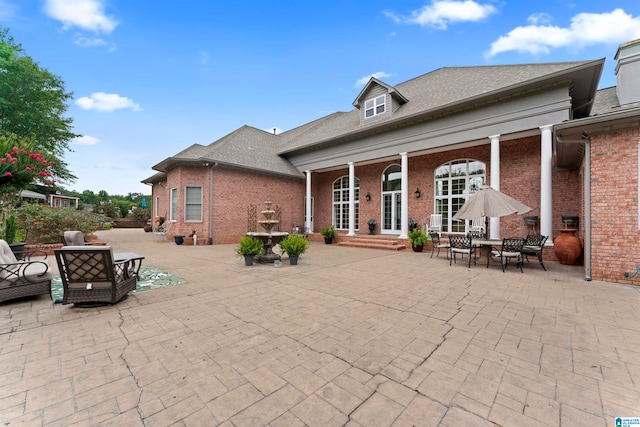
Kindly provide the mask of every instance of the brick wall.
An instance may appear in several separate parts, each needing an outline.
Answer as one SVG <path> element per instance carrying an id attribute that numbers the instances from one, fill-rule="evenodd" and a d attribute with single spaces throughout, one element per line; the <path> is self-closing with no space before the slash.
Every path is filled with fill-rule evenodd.
<path id="1" fill-rule="evenodd" d="M 282 215 L 281 226 L 282 231 L 290 231 L 293 223 L 304 224 L 304 209 L 305 183 L 304 179 L 292 179 L 276 177 L 228 168 L 215 168 L 214 173 L 214 206 L 213 210 L 214 228 L 213 244 L 234 243 L 247 231 L 248 207 L 252 204 L 257 207 L 257 220 L 265 218 L 259 213 L 265 209 L 264 202 L 271 201 L 273 210 L 278 206 L 281 210 Z"/>
<path id="2" fill-rule="evenodd" d="M 614 282 L 640 284 L 640 276 L 632 281 L 624 280 L 624 271 L 633 274 L 640 264 L 638 217 L 638 146 L 640 142 L 640 129 L 635 129 L 601 135 L 591 136 L 591 186 L 592 208 L 591 212 L 592 224 L 592 279 Z"/>
<path id="3" fill-rule="evenodd" d="M 259 212 L 265 209 L 264 202 L 268 200 L 273 201 L 273 208 L 280 207 L 282 214 L 282 223 L 281 228 L 285 231 L 289 231 L 293 223 L 302 224 L 304 220 L 304 203 L 305 187 L 304 180 L 283 178 L 223 167 L 217 167 L 213 170 L 213 222 L 212 239 L 214 244 L 235 243 L 247 232 L 248 208 L 252 203 L 257 209 L 257 219 L 263 219 Z M 152 192 L 154 204 L 159 195 L 159 215 L 169 220 L 170 214 L 170 189 L 178 188 L 177 197 L 176 221 L 172 223 L 167 238 L 171 240 L 174 235 L 190 235 L 195 231 L 199 241 L 204 237 L 208 243 L 210 234 L 209 208 L 210 204 L 209 177 L 210 167 L 181 167 L 168 172 L 166 183 L 154 185 Z M 202 186 L 203 221 L 184 222 L 184 190 L 186 186 Z M 154 217 L 154 228 L 157 224 L 157 218 Z"/>

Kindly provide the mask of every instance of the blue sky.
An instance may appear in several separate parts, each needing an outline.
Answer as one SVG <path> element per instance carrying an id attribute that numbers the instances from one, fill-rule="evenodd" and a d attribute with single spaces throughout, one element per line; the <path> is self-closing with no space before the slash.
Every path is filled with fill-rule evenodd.
<path id="1" fill-rule="evenodd" d="M 291 1 L 119 0 L 0 0 L 0 23 L 40 66 L 61 77 L 74 96 L 67 113 L 74 119 L 74 131 L 84 136 L 73 142 L 66 159 L 78 180 L 64 187 L 74 190 L 106 190 L 109 194 L 150 193 L 150 187 L 139 182 L 155 173 L 150 167 L 195 143 L 207 145 L 243 125 L 285 131 L 336 111 L 349 111 L 364 82 L 373 74 L 391 86 L 442 67 L 587 60 L 607 57 L 600 88 L 615 86 L 613 58 L 619 44 L 640 38 L 640 4 L 639 0 L 587 1 L 539 0 L 534 2 L 478 0 L 379 1 L 327 0 L 320 2 Z"/>

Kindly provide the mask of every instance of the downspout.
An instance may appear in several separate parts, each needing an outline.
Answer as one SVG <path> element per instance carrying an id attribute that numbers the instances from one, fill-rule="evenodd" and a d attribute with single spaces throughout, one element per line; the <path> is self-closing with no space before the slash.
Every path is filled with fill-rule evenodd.
<path id="1" fill-rule="evenodd" d="M 589 137 L 585 141 L 585 157 L 584 161 L 585 165 L 584 191 L 585 205 L 585 219 L 584 223 L 585 229 L 584 255 L 585 267 L 585 281 L 592 281 L 591 272 L 591 188 L 590 184 L 591 180 L 591 165 L 590 142 Z"/>
<path id="2" fill-rule="evenodd" d="M 208 244 L 211 245 L 213 244 L 213 205 L 214 207 L 213 200 L 213 169 L 216 164 L 217 163 L 209 164 L 209 233 Z"/>
<path id="3" fill-rule="evenodd" d="M 591 165 L 590 142 L 588 135 L 585 131 L 583 134 L 583 139 L 577 140 L 563 140 L 561 137 L 556 135 L 556 140 L 558 143 L 585 144 L 584 165 L 584 180 L 583 185 L 585 210 L 584 215 L 584 252 L 585 274 L 585 281 L 592 281 L 591 272 L 592 261 L 591 257 L 591 188 L 590 184 L 591 180 Z"/>

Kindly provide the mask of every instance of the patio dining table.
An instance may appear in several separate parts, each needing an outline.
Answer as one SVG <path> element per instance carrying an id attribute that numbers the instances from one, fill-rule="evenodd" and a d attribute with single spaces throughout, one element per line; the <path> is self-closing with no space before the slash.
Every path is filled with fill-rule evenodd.
<path id="1" fill-rule="evenodd" d="M 486 260 L 487 269 L 489 267 L 489 263 L 491 256 L 492 247 L 497 246 L 502 244 L 502 239 L 483 239 L 485 240 L 477 239 L 478 240 L 472 239 L 472 245 L 480 247 L 480 254 L 478 259 L 481 263 L 484 260 Z"/>

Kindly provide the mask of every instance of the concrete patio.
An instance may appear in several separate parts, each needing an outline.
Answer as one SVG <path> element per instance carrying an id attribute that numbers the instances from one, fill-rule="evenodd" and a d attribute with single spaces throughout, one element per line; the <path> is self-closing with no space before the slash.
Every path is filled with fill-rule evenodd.
<path id="1" fill-rule="evenodd" d="M 0 421 L 3 425 L 232 426 L 614 426 L 614 417 L 640 417 L 640 288 L 585 280 L 582 268 L 548 262 L 545 273 L 534 259 L 525 266 L 523 275 L 514 266 L 503 273 L 497 265 L 466 267 L 465 262 L 450 266 L 444 255 L 431 259 L 428 253 L 347 248 L 313 242 L 297 266 L 245 265 L 229 245 L 191 247 L 153 241 L 152 233 L 124 229 L 96 233 L 116 250 L 138 252 L 146 257 L 144 262 L 188 280 L 186 284 L 133 294 L 115 306 L 86 309 L 54 304 L 45 296 L 0 304 Z"/>

